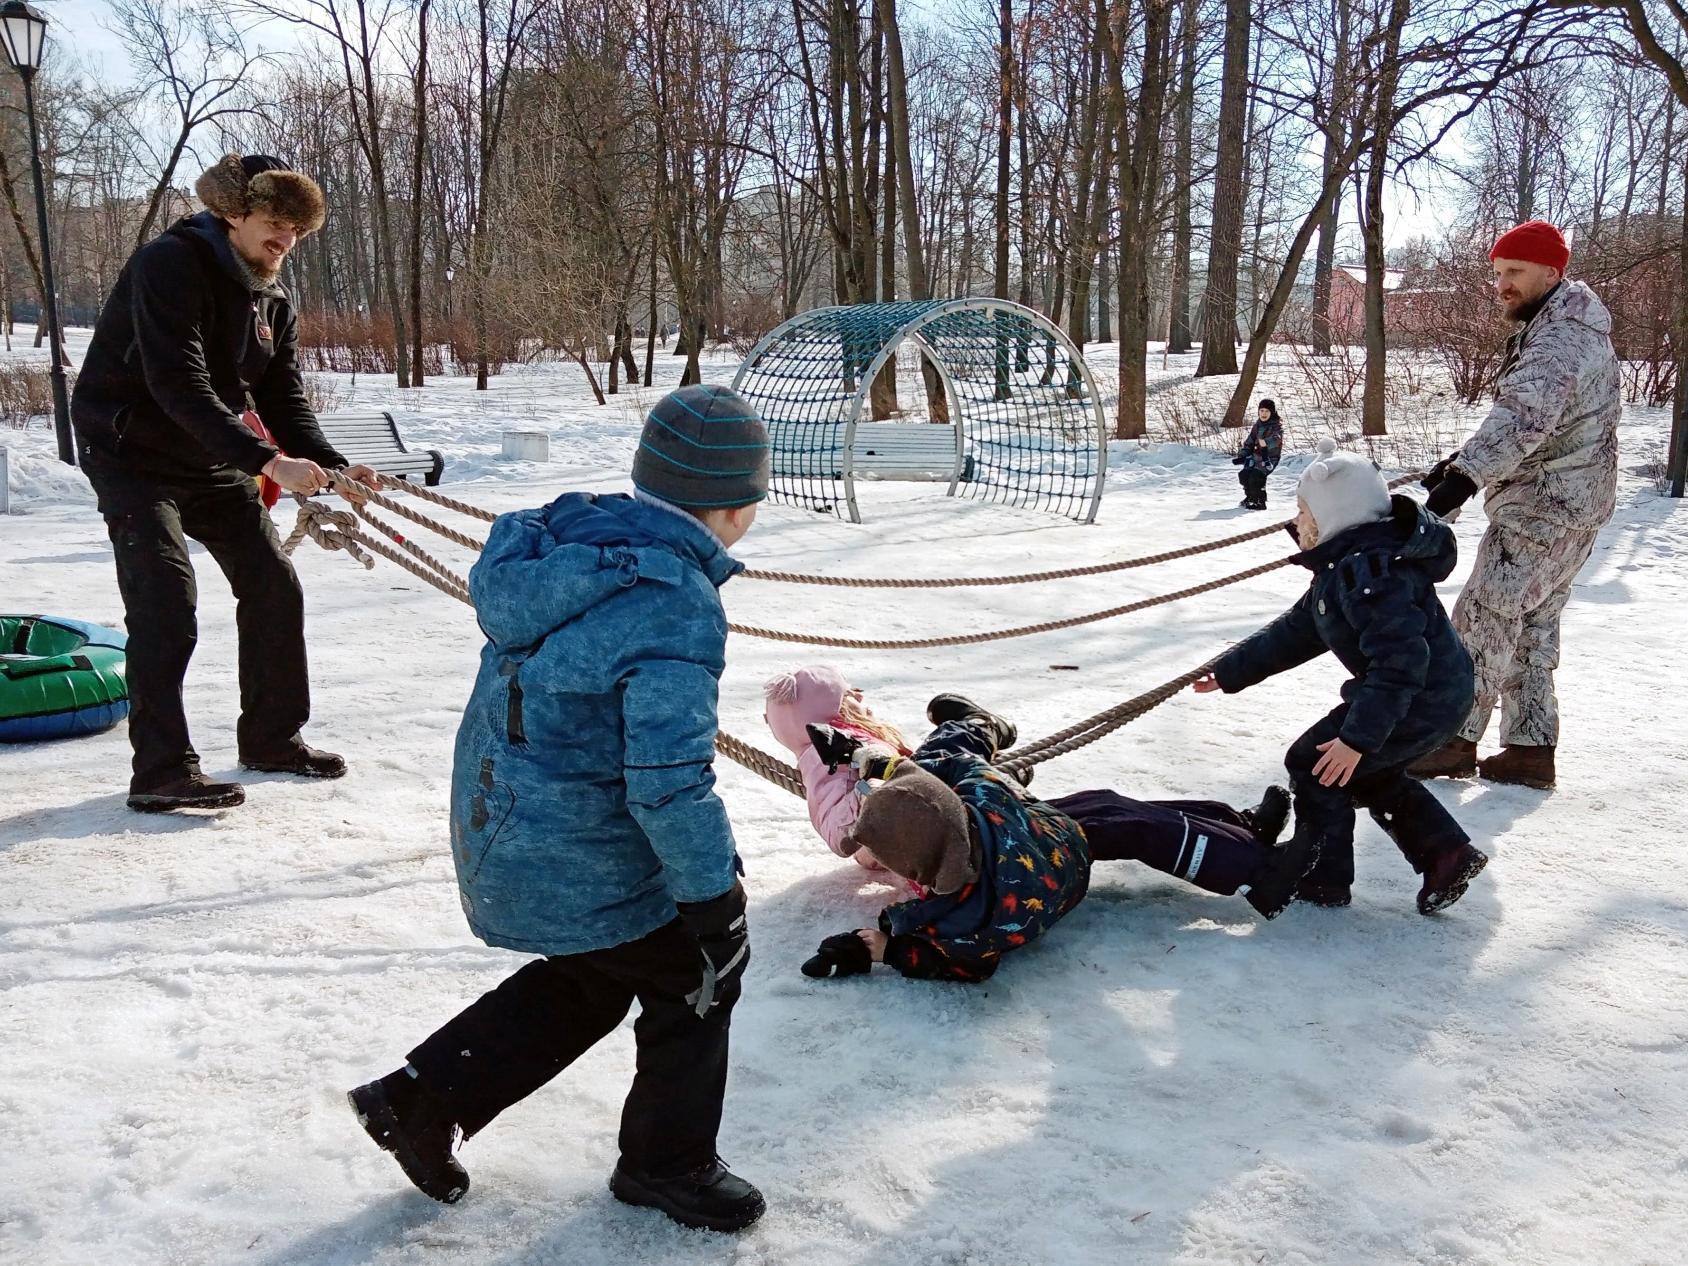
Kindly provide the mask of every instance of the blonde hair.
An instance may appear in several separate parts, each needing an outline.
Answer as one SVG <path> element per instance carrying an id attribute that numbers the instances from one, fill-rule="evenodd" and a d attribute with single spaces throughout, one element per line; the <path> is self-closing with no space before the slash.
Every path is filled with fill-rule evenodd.
<path id="1" fill-rule="evenodd" d="M 913 751 L 913 747 L 895 725 L 871 714 L 854 693 L 846 693 L 839 708 L 838 717 L 848 724 L 871 734 L 905 752 Z"/>

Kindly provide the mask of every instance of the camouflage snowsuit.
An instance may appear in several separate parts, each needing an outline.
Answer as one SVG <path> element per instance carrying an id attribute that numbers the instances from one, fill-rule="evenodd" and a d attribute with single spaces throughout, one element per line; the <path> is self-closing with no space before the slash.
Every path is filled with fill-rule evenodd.
<path id="1" fill-rule="evenodd" d="M 1475 665 L 1476 703 L 1461 736 L 1474 742 L 1481 738 L 1497 700 L 1502 703 L 1502 743 L 1507 745 L 1556 746 L 1559 726 L 1552 675 L 1559 662 L 1560 620 L 1575 578 L 1615 507 L 1618 420 L 1621 412 L 1619 366 L 1610 340 L 1611 316 L 1593 292 L 1581 282 L 1565 281 L 1551 294 L 1540 311 L 1511 339 L 1491 412 L 1452 464 L 1486 492 L 1485 507 L 1490 523 L 1452 617 Z"/>

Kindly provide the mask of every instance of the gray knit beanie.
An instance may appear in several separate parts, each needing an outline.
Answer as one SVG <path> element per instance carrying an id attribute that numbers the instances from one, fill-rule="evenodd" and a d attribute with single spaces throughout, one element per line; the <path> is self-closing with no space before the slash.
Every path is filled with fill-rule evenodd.
<path id="1" fill-rule="evenodd" d="M 761 501 L 767 496 L 770 465 L 768 430 L 753 405 L 728 387 L 698 384 L 676 389 L 657 403 L 646 419 L 630 475 L 636 489 L 678 506 L 693 509 L 738 507 Z"/>

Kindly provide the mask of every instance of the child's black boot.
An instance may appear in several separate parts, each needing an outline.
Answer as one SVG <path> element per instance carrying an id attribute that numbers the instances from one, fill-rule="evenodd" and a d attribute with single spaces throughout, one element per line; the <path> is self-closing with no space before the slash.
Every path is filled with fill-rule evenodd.
<path id="1" fill-rule="evenodd" d="M 1458 901 L 1465 893 L 1469 884 L 1486 866 L 1488 857 L 1469 843 L 1464 843 L 1452 848 L 1446 849 L 1432 858 L 1424 870 L 1422 886 L 1417 898 L 1417 908 L 1421 914 L 1429 915 Z"/>
<path id="2" fill-rule="evenodd" d="M 1296 900 L 1324 908 L 1341 908 L 1351 905 L 1352 895 L 1350 884 L 1330 883 L 1311 880 L 1303 880 L 1296 887 Z"/>
<path id="3" fill-rule="evenodd" d="M 741 1230 L 762 1217 L 766 1207 L 762 1194 L 750 1183 L 735 1175 L 717 1157 L 709 1163 L 688 1173 L 668 1178 L 655 1178 L 618 1164 L 609 1181 L 611 1193 L 625 1204 L 656 1208 L 680 1224 L 691 1228 L 728 1232 Z"/>
<path id="4" fill-rule="evenodd" d="M 1244 898 L 1263 917 L 1269 920 L 1277 917 L 1297 898 L 1299 881 L 1318 863 L 1320 835 L 1317 830 L 1304 823 L 1298 823 L 1297 829 L 1286 844 L 1269 849 L 1260 871 Z"/>
<path id="5" fill-rule="evenodd" d="M 470 1177 L 452 1152 L 458 1133 L 457 1125 L 449 1119 L 407 1070 L 402 1069 L 351 1091 L 346 1096 L 360 1124 L 380 1149 L 392 1153 L 411 1182 L 426 1195 L 444 1203 L 456 1203 L 468 1191 Z"/>
<path id="6" fill-rule="evenodd" d="M 1010 750 L 1018 740 L 1018 730 L 1012 723 L 959 694 L 945 693 L 934 697 L 927 705 L 927 718 L 935 727 L 951 721 L 974 721 L 984 726 L 991 736 L 996 752 Z"/>
<path id="7" fill-rule="evenodd" d="M 1269 846 L 1275 846 L 1288 822 L 1291 805 L 1291 794 L 1287 788 L 1274 784 L 1267 788 L 1259 805 L 1250 810 L 1243 810 L 1241 814 L 1257 838 Z"/>

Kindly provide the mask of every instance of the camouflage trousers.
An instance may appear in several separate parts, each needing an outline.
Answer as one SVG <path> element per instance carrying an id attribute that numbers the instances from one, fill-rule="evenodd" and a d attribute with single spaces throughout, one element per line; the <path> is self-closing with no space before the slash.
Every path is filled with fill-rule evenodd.
<path id="1" fill-rule="evenodd" d="M 1473 742 L 1480 740 L 1498 700 L 1502 708 L 1502 741 L 1503 745 L 1556 746 L 1560 722 L 1552 677 L 1560 659 L 1560 623 L 1575 577 L 1590 555 L 1598 532 L 1565 528 L 1549 541 L 1491 522 L 1479 546 L 1472 573 L 1451 615 L 1471 657 L 1475 668 L 1475 704 L 1461 736 Z"/>

